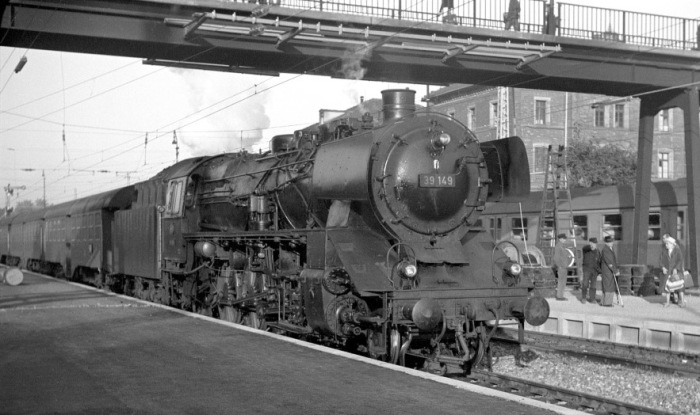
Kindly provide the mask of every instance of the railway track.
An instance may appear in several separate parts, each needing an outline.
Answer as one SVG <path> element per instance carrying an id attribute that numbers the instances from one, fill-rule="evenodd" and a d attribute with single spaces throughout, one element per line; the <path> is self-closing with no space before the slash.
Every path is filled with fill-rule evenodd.
<path id="1" fill-rule="evenodd" d="M 675 413 L 666 411 L 584 393 L 541 383 L 478 369 L 467 375 L 467 381 L 484 386 L 512 393 L 526 397 L 560 405 L 567 408 L 596 413 L 619 414 L 637 414 L 670 415 Z"/>
<path id="2" fill-rule="evenodd" d="M 693 354 L 609 342 L 566 336 L 561 336 L 543 333 L 526 333 L 524 350 L 549 351 L 547 352 L 563 353 L 577 357 L 591 359 L 609 363 L 618 364 L 693 378 L 700 379 L 700 354 Z M 493 340 L 517 344 L 516 331 L 504 329 Z"/>
<path id="3" fill-rule="evenodd" d="M 517 332 L 503 328 L 492 338 L 491 349 L 493 371 L 489 371 L 487 359 L 467 376 L 466 381 L 582 411 L 594 413 L 635 414 L 700 414 L 700 355 L 695 355 L 592 340 L 538 333 L 526 333 L 525 342 L 522 346 L 517 341 Z"/>

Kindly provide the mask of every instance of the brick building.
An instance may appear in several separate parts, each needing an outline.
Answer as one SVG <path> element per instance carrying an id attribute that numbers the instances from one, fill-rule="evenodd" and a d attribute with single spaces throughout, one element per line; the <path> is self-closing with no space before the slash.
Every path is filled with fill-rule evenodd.
<path id="1" fill-rule="evenodd" d="M 571 139 L 584 139 L 604 143 L 612 143 L 636 151 L 638 136 L 640 101 L 636 99 L 623 99 L 599 95 L 514 88 L 491 87 L 468 85 L 452 85 L 428 94 L 423 99 L 432 110 L 447 114 L 466 125 L 475 132 L 480 141 L 488 141 L 502 137 L 516 135 L 522 138 L 528 151 L 530 164 L 532 189 L 540 189 L 543 185 L 547 149 L 549 145 L 566 145 Z M 680 109 L 663 110 L 657 115 L 655 124 L 652 180 L 669 180 L 685 177 L 684 131 L 683 113 Z"/>

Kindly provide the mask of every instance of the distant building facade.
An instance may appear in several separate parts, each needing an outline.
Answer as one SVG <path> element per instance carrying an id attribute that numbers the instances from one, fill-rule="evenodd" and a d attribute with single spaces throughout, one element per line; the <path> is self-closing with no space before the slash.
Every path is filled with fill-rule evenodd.
<path id="1" fill-rule="evenodd" d="M 516 135 L 522 138 L 528 151 L 533 191 L 543 187 L 548 145 L 567 145 L 572 139 L 581 139 L 604 143 L 611 143 L 636 151 L 638 139 L 640 100 L 636 99 L 627 100 L 600 95 L 515 88 L 490 87 L 469 85 L 452 85 L 429 94 L 423 98 L 431 110 L 446 114 L 463 123 L 475 132 L 480 141 L 488 141 L 503 137 Z M 683 111 L 676 108 L 662 111 L 655 118 L 654 132 L 652 181 L 670 180 L 686 177 Z"/>

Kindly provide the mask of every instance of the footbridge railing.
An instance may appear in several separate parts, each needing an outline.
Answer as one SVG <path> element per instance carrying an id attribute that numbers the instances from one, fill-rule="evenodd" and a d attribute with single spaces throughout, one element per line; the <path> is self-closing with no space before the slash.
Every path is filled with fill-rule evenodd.
<path id="1" fill-rule="evenodd" d="M 700 50 L 700 16 L 688 17 L 675 17 L 562 3 L 550 3 L 544 0 L 519 0 L 517 14 L 512 0 L 311 0 L 275 0 L 268 3 L 290 8 L 359 15 L 422 22 L 445 23 L 471 27 L 516 30 L 529 33 L 541 33 L 576 38 L 617 42 L 643 46 L 689 50 Z"/>

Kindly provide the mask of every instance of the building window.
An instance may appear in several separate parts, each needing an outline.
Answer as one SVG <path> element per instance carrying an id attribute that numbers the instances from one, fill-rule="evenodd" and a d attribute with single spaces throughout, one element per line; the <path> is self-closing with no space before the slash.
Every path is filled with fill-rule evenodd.
<path id="1" fill-rule="evenodd" d="M 677 216 L 676 233 L 678 240 L 683 240 L 685 239 L 684 235 L 685 223 L 684 211 L 679 211 Z"/>
<path id="2" fill-rule="evenodd" d="M 659 111 L 657 122 L 658 131 L 672 131 L 672 111 L 669 109 Z"/>
<path id="3" fill-rule="evenodd" d="M 594 112 L 594 126 L 597 127 L 605 127 L 605 121 L 606 107 L 602 105 L 599 105 L 595 107 Z"/>
<path id="4" fill-rule="evenodd" d="M 604 221 L 602 231 L 602 237 L 611 236 L 616 240 L 622 240 L 622 218 L 621 214 L 614 214 L 610 215 L 604 215 Z"/>
<path id="5" fill-rule="evenodd" d="M 471 130 L 475 129 L 474 128 L 475 122 L 475 114 L 476 110 L 474 106 L 467 108 L 467 127 Z"/>
<path id="6" fill-rule="evenodd" d="M 648 240 L 661 240 L 661 224 L 660 213 L 649 213 L 649 219 Z"/>
<path id="7" fill-rule="evenodd" d="M 489 111 L 489 125 L 493 127 L 497 125 L 499 116 L 498 105 L 497 101 L 492 101 L 489 105 L 490 110 Z"/>
<path id="8" fill-rule="evenodd" d="M 537 125 L 545 125 L 549 124 L 549 100 L 545 99 L 537 98 L 535 101 L 535 116 L 534 123 Z"/>
<path id="9" fill-rule="evenodd" d="M 625 104 L 615 104 L 614 109 L 614 128 L 625 128 Z"/>
<path id="10" fill-rule="evenodd" d="M 541 173 L 545 172 L 547 164 L 547 146 L 535 145 L 534 148 L 534 154 L 533 173 Z"/>
<path id="11" fill-rule="evenodd" d="M 665 151 L 660 151 L 658 154 L 658 172 L 657 177 L 663 179 L 667 179 L 671 178 L 670 169 L 670 156 L 669 152 Z"/>
<path id="12" fill-rule="evenodd" d="M 527 241 L 527 225 L 528 221 L 527 218 L 512 218 L 511 228 L 513 236 L 520 236 L 521 239 Z"/>
<path id="13" fill-rule="evenodd" d="M 573 218 L 575 237 L 580 239 L 587 240 L 588 238 L 588 217 L 585 215 L 574 215 Z"/>

